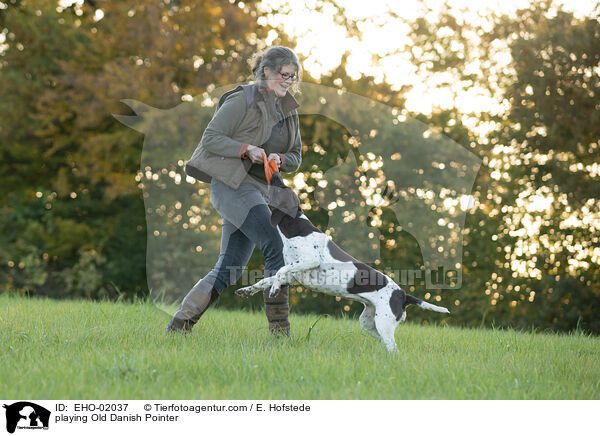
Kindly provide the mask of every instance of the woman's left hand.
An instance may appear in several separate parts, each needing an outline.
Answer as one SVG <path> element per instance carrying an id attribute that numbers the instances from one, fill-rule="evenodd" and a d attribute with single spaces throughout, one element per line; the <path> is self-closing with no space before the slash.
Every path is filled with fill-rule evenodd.
<path id="1" fill-rule="evenodd" d="M 276 163 L 279 168 L 281 164 L 281 159 L 279 155 L 276 153 L 272 153 L 268 155 L 267 161 L 273 160 L 271 159 L 275 160 Z"/>

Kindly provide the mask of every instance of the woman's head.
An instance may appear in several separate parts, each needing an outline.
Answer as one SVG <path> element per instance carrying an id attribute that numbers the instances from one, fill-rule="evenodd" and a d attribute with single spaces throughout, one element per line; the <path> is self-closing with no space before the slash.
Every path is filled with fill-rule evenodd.
<path id="1" fill-rule="evenodd" d="M 271 89 L 280 97 L 284 96 L 290 86 L 296 92 L 297 90 L 297 85 L 301 73 L 301 69 L 298 58 L 292 50 L 286 47 L 278 46 L 269 48 L 265 53 L 254 56 L 252 64 L 253 73 L 258 82 Z"/>

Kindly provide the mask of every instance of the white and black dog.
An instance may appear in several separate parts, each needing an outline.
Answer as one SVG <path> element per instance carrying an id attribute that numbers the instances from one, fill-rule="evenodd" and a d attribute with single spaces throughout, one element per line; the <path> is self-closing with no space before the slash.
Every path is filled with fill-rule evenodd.
<path id="1" fill-rule="evenodd" d="M 365 331 L 383 343 L 390 352 L 397 349 L 394 338 L 395 328 L 406 319 L 406 305 L 415 304 L 422 308 L 439 312 L 450 313 L 446 308 L 430 304 L 408 294 L 389 277 L 354 258 L 345 252 L 309 221 L 300 208 L 298 198 L 291 188 L 285 186 L 279 172 L 275 172 L 272 176 L 269 188 L 269 198 L 272 211 L 271 224 L 277 226 L 283 242 L 283 253 L 285 265 L 274 276 L 266 278 L 251 286 L 238 289 L 236 295 L 247 297 L 261 291 L 269 291 L 271 297 L 277 295 L 282 285 L 290 284 L 295 280 L 314 291 L 355 300 L 364 304 L 365 308 L 360 317 L 360 325 Z"/>

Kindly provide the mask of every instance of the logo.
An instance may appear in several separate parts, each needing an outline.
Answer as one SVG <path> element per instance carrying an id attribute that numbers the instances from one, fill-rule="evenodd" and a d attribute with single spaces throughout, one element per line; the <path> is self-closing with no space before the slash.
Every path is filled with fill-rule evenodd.
<path id="1" fill-rule="evenodd" d="M 18 402 L 11 405 L 2 405 L 6 410 L 6 428 L 9 433 L 14 433 L 16 429 L 41 429 L 48 430 L 49 422 L 51 412 L 43 407 L 31 402 Z"/>

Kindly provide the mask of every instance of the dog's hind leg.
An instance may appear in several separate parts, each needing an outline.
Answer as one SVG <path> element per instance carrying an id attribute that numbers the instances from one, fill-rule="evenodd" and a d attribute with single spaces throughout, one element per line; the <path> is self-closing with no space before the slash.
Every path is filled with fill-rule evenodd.
<path id="1" fill-rule="evenodd" d="M 375 307 L 369 304 L 365 304 L 365 307 L 359 319 L 360 324 L 363 330 L 372 336 L 379 341 L 383 341 L 377 330 L 374 319 L 375 315 Z"/>
<path id="2" fill-rule="evenodd" d="M 389 308 L 376 307 L 376 311 L 374 319 L 376 328 L 381 337 L 381 341 L 390 352 L 398 350 L 395 342 L 394 335 L 398 322 Z"/>

